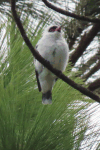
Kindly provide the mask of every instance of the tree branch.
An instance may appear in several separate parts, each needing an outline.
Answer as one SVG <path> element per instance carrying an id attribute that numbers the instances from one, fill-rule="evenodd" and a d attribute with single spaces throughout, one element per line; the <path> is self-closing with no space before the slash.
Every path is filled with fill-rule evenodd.
<path id="1" fill-rule="evenodd" d="M 86 74 L 81 78 L 85 79 L 85 81 L 92 75 L 100 69 L 100 61 L 98 61 L 98 63 L 91 69 L 90 70 L 87 74 Z"/>
<path id="2" fill-rule="evenodd" d="M 80 67 L 79 66 L 79 71 L 83 72 L 82 73 L 83 75 L 85 71 L 86 72 L 87 69 L 88 71 L 90 67 L 93 63 L 97 63 L 95 62 L 100 59 L 100 57 L 98 56 L 100 53 L 100 51 L 97 52 L 99 53 L 97 53 L 93 56 L 84 64 Z"/>
<path id="3" fill-rule="evenodd" d="M 77 84 L 73 81 L 63 74 L 62 75 L 61 71 L 58 70 L 53 68 L 51 64 L 40 55 L 39 54 L 34 48 L 28 38 L 23 27 L 19 17 L 17 15 L 15 8 L 15 0 L 11 0 L 11 8 L 13 16 L 17 25 L 24 40 L 26 44 L 29 48 L 34 57 L 42 64 L 53 73 L 58 77 L 63 80 L 63 81 L 67 83 L 71 86 L 79 91 L 85 95 L 97 101 L 98 102 L 100 102 L 100 97 L 93 93 L 87 89 L 83 87 L 78 84 Z"/>
<path id="4" fill-rule="evenodd" d="M 87 28 L 88 24 L 87 22 L 77 20 L 76 22 L 76 19 L 74 19 L 70 21 L 67 25 L 68 26 L 64 28 L 67 30 L 63 32 L 65 32 L 65 36 L 66 34 L 67 33 L 69 41 L 69 48 L 71 51 L 71 49 L 75 43 L 76 40 L 80 35 L 85 28 Z"/>
<path id="5" fill-rule="evenodd" d="M 52 4 L 46 0 L 42 0 L 45 4 L 46 6 L 56 11 L 57 12 L 58 12 L 64 15 L 69 16 L 76 19 L 90 22 L 96 23 L 100 23 L 100 19 L 94 18 L 96 19 L 92 19 L 90 18 L 85 16 L 81 16 L 70 12 L 57 7 Z"/>
<path id="6" fill-rule="evenodd" d="M 100 78 L 91 83 L 88 87 L 89 90 L 93 91 L 99 88 L 100 88 Z"/>
<path id="7" fill-rule="evenodd" d="M 94 24 L 94 25 L 91 29 L 87 34 L 85 32 L 81 39 L 79 44 L 75 51 L 71 54 L 70 59 L 69 61 L 72 62 L 73 66 L 80 57 L 86 49 L 90 43 L 91 43 L 93 39 L 97 34 L 100 30 L 100 24 Z"/>

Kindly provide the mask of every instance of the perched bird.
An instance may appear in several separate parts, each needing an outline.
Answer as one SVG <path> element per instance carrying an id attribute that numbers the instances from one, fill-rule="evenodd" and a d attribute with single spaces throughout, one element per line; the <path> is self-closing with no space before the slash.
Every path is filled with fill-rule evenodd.
<path id="1" fill-rule="evenodd" d="M 52 66 L 57 69 L 61 71 L 64 71 L 67 65 L 69 56 L 69 49 L 67 43 L 64 38 L 62 34 L 61 27 L 54 25 L 55 26 L 50 26 L 45 29 L 43 33 L 42 37 L 38 42 L 36 46 L 36 49 L 43 58 L 49 61 Z M 42 65 L 39 61 L 35 59 L 34 63 L 35 65 L 35 69 L 37 81 L 39 91 L 43 92 L 42 93 L 42 103 L 45 104 L 51 104 L 52 102 L 52 90 L 53 86 L 57 79 L 58 79 L 56 75 L 55 75 Z"/>

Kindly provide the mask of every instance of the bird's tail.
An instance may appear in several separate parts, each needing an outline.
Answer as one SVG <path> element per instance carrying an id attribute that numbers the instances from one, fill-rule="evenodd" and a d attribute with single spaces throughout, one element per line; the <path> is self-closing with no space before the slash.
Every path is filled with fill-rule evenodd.
<path id="1" fill-rule="evenodd" d="M 52 104 L 52 95 L 51 91 L 49 91 L 45 93 L 42 93 L 42 102 L 44 105 L 48 104 Z"/>

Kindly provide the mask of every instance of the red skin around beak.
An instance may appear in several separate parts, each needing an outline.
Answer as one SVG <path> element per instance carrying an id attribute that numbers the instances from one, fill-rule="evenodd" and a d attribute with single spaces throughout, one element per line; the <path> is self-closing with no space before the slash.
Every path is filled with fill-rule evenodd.
<path id="1" fill-rule="evenodd" d="M 54 30 L 60 32 L 61 31 L 61 27 L 59 27 Z"/>

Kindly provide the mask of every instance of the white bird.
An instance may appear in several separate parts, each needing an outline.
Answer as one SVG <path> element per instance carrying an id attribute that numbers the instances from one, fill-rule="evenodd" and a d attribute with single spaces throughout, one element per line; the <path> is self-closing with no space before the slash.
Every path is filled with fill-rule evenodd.
<path id="1" fill-rule="evenodd" d="M 69 50 L 68 45 L 64 38 L 62 34 L 61 27 L 54 25 L 55 26 L 51 26 L 47 27 L 43 33 L 42 37 L 38 42 L 36 46 L 36 49 L 43 58 L 49 61 L 52 66 L 57 69 L 61 71 L 64 71 L 67 65 L 69 56 Z M 35 59 L 34 63 L 35 65 L 35 69 L 37 81 L 39 91 L 42 91 L 42 103 L 45 104 L 51 104 L 52 102 L 52 91 L 51 93 L 54 84 L 58 78 L 58 77 L 51 72 L 46 68 L 37 60 Z"/>

